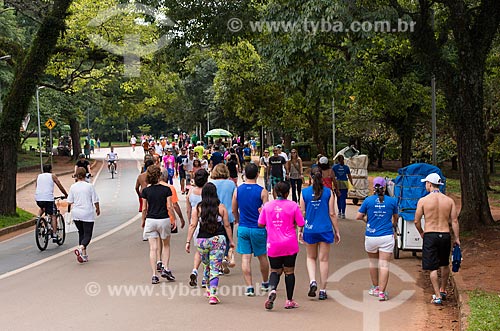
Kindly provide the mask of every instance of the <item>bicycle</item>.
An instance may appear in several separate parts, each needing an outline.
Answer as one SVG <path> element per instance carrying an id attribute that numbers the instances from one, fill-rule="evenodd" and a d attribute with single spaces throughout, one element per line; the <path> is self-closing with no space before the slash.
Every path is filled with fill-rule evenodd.
<path id="1" fill-rule="evenodd" d="M 35 233 L 35 237 L 37 246 L 40 251 L 44 251 L 47 247 L 52 234 L 54 229 L 52 227 L 51 216 L 46 214 L 44 210 L 44 215 L 37 217 L 36 222 Z M 58 207 L 58 201 L 65 199 L 64 195 L 59 197 L 54 197 L 55 210 L 54 210 L 56 217 L 57 224 L 57 228 L 55 232 L 57 236 L 57 240 L 56 242 L 59 246 L 63 245 L 66 236 L 65 227 L 65 221 Z"/>
<path id="2" fill-rule="evenodd" d="M 107 161 L 110 163 L 109 170 L 111 174 L 111 178 L 114 179 L 114 175 L 116 174 L 116 167 L 115 162 L 119 161 L 117 160 L 113 160 L 111 161 Z"/>

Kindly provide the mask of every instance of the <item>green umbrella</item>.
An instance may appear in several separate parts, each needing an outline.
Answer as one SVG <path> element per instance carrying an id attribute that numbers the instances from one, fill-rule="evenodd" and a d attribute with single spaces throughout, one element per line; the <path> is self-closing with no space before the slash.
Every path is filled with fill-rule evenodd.
<path id="1" fill-rule="evenodd" d="M 205 137 L 231 137 L 233 136 L 229 131 L 222 129 L 212 129 L 205 134 Z"/>

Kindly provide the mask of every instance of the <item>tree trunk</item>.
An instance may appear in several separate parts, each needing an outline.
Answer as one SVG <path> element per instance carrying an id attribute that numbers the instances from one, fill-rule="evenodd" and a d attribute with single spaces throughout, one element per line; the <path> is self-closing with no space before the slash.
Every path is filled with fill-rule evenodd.
<path id="1" fill-rule="evenodd" d="M 0 215 L 14 215 L 16 211 L 16 185 L 17 163 L 17 148 L 20 137 L 19 129 L 23 120 L 27 113 L 37 86 L 50 58 L 54 51 L 58 38 L 65 27 L 64 22 L 71 0 L 55 0 L 51 10 L 43 20 L 26 57 L 17 61 L 16 75 L 6 98 L 0 121 L 0 139 L 1 143 L 0 172 Z"/>
<path id="2" fill-rule="evenodd" d="M 455 155 L 454 156 L 453 155 L 451 159 L 452 165 L 452 170 L 457 171 L 458 169 L 458 157 L 459 156 Z"/>
<path id="3" fill-rule="evenodd" d="M 462 230 L 472 230 L 481 226 L 490 225 L 494 222 L 491 213 L 487 194 L 488 180 L 487 146 L 485 132 L 485 123 L 482 110 L 483 100 L 483 72 L 480 66 L 471 63 L 459 73 L 457 85 L 459 86 L 459 90 L 448 89 L 447 99 L 451 107 L 452 119 L 457 135 L 457 143 L 460 174 L 462 208 L 459 217 Z"/>
<path id="4" fill-rule="evenodd" d="M 490 156 L 489 161 L 490 174 L 494 174 L 496 173 L 495 166 L 495 160 L 494 156 Z"/>
<path id="5" fill-rule="evenodd" d="M 76 117 L 71 117 L 69 120 L 70 127 L 71 131 L 72 149 L 73 153 L 72 157 L 73 161 L 78 159 L 78 155 L 82 153 L 82 150 L 80 142 L 80 124 Z"/>
<path id="6" fill-rule="evenodd" d="M 386 147 L 384 145 L 377 150 L 377 168 L 382 169 L 383 167 L 383 162 L 385 150 Z"/>
<path id="7" fill-rule="evenodd" d="M 412 149 L 412 143 L 413 135 L 411 131 L 405 131 L 400 135 L 401 145 L 402 146 L 401 153 L 401 167 L 405 167 L 411 163 Z"/>

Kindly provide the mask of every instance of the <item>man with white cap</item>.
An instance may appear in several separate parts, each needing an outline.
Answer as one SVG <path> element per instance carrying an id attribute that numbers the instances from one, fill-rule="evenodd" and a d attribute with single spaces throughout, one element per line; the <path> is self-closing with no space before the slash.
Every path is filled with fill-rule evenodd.
<path id="1" fill-rule="evenodd" d="M 415 223 L 416 227 L 423 239 L 422 258 L 422 266 L 423 270 L 430 270 L 430 277 L 434 292 L 431 303 L 440 305 L 447 295 L 446 288 L 450 272 L 449 267 L 449 257 L 451 249 L 451 239 L 449 225 L 451 224 L 454 234 L 455 244 L 460 245 L 459 234 L 459 227 L 456 207 L 454 201 L 449 197 L 443 194 L 438 188 L 444 183 L 438 173 L 432 173 L 420 181 L 425 182 L 425 187 L 429 194 L 418 201 L 415 217 Z M 425 217 L 425 231 L 423 230 L 421 222 L 422 215 Z M 441 272 L 441 280 L 439 283 L 438 274 L 438 268 Z"/>

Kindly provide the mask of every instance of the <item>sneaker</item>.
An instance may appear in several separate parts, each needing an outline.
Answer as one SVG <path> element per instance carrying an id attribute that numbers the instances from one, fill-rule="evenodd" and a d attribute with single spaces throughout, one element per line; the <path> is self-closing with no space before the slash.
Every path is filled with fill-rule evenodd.
<path id="1" fill-rule="evenodd" d="M 212 295 L 209 298 L 209 303 L 210 305 L 214 305 L 220 303 L 220 300 L 216 297 L 218 296 Z"/>
<path id="2" fill-rule="evenodd" d="M 265 303 L 265 309 L 272 310 L 274 306 L 274 300 L 276 299 L 277 293 L 276 295 L 276 290 L 273 290 L 269 293 L 268 298 Z"/>
<path id="3" fill-rule="evenodd" d="M 230 273 L 229 265 L 229 261 L 228 263 L 227 259 L 223 259 L 222 263 L 223 273 L 226 275 Z"/>
<path id="4" fill-rule="evenodd" d="M 201 287 L 204 288 L 208 287 L 207 286 L 207 280 L 203 278 L 201 283 Z"/>
<path id="5" fill-rule="evenodd" d="M 166 278 L 170 281 L 174 281 L 175 279 L 175 278 L 170 270 L 165 270 L 167 269 L 162 268 L 161 275 L 161 277 Z"/>
<path id="6" fill-rule="evenodd" d="M 84 263 L 89 261 L 88 256 L 89 255 L 82 255 L 82 258 Z"/>
<path id="7" fill-rule="evenodd" d="M 285 304 L 284 308 L 287 309 L 299 308 L 299 305 L 293 300 L 287 300 Z"/>
<path id="8" fill-rule="evenodd" d="M 372 296 L 378 297 L 379 293 L 379 287 L 377 286 L 373 286 L 373 284 L 369 290 L 368 289 L 368 294 Z"/>
<path id="9" fill-rule="evenodd" d="M 190 275 L 190 277 L 189 286 L 193 287 L 197 287 L 197 272 L 196 274 L 194 270 L 193 271 Z"/>
<path id="10" fill-rule="evenodd" d="M 269 282 L 262 282 L 261 285 L 261 291 L 268 292 L 269 290 Z"/>
<path id="11" fill-rule="evenodd" d="M 156 270 L 159 272 L 161 272 L 163 268 L 163 265 L 161 261 L 158 261 L 156 266 Z"/>
<path id="12" fill-rule="evenodd" d="M 59 238 L 58 237 L 58 236 L 53 234 L 52 237 L 53 244 L 54 243 L 58 243 Z"/>
<path id="13" fill-rule="evenodd" d="M 442 299 L 435 296 L 437 295 L 433 294 L 432 297 L 431 303 L 437 305 L 441 305 L 442 303 Z"/>
<path id="14" fill-rule="evenodd" d="M 211 294 L 209 290 L 207 289 L 204 294 L 205 297 L 208 298 L 209 298 Z"/>
<path id="15" fill-rule="evenodd" d="M 378 299 L 380 301 L 385 301 L 389 300 L 388 293 L 386 292 L 379 292 Z"/>
<path id="16" fill-rule="evenodd" d="M 255 291 L 253 287 L 247 287 L 247 289 L 245 295 L 248 296 L 253 296 L 251 297 L 255 296 Z"/>
<path id="17" fill-rule="evenodd" d="M 341 216 L 342 219 L 345 219 L 346 218 L 344 213 L 342 213 Z"/>
<path id="18" fill-rule="evenodd" d="M 308 294 L 309 297 L 316 297 L 317 285 L 316 281 L 312 281 L 310 284 L 310 286 Z"/>
<path id="19" fill-rule="evenodd" d="M 81 250 L 78 248 L 79 249 L 75 249 L 74 252 L 76 256 L 77 260 L 79 263 L 83 263 L 84 261 L 83 259 Z"/>
<path id="20" fill-rule="evenodd" d="M 445 301 L 447 297 L 447 293 L 446 291 L 444 292 L 440 292 L 440 294 L 442 301 Z"/>
<path id="21" fill-rule="evenodd" d="M 327 299 L 327 295 L 326 290 L 320 290 L 319 295 L 319 300 L 325 300 Z"/>
<path id="22" fill-rule="evenodd" d="M 152 281 L 151 279 L 152 284 L 158 284 L 160 281 L 158 277 L 159 276 L 154 275 L 153 277 L 152 275 Z"/>

